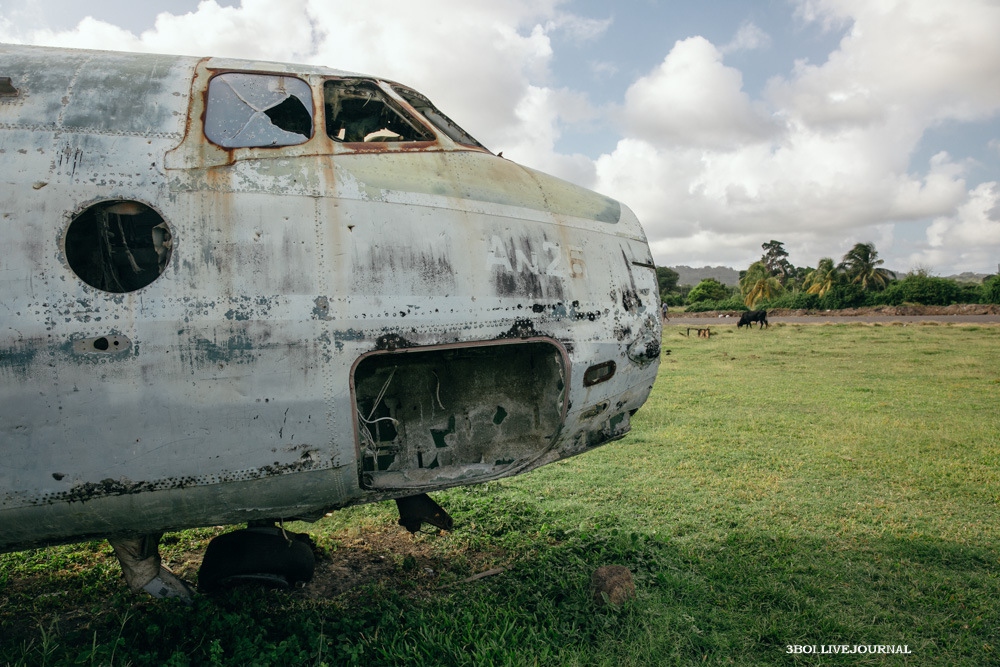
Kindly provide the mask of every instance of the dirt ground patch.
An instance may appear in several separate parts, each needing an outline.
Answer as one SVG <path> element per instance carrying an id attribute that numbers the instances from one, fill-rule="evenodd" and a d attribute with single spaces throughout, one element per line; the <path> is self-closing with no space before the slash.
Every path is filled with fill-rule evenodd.
<path id="1" fill-rule="evenodd" d="M 412 535 L 396 524 L 350 528 L 328 537 L 320 537 L 314 548 L 316 567 L 313 579 L 297 593 L 311 599 L 331 598 L 344 594 L 352 594 L 366 585 L 376 582 L 418 592 L 447 585 L 489 570 L 509 565 L 511 557 L 498 549 L 473 549 L 446 537 L 444 533 L 427 531 Z M 167 566 L 187 582 L 195 582 L 204 553 L 204 548 L 172 558 Z"/>
<path id="2" fill-rule="evenodd" d="M 302 594 L 311 598 L 328 598 L 355 591 L 367 584 L 376 582 L 419 592 L 457 582 L 481 572 L 509 564 L 511 557 L 498 550 L 471 549 L 456 545 L 451 540 L 447 546 L 434 534 L 420 533 L 412 535 L 400 526 L 380 526 L 359 532 L 349 531 L 337 539 L 333 547 L 317 549 L 316 572 L 311 582 L 302 590 Z"/>

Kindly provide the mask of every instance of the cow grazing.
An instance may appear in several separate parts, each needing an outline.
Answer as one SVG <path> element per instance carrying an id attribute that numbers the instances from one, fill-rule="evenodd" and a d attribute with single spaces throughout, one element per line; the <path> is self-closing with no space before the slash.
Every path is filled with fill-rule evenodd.
<path id="1" fill-rule="evenodd" d="M 769 325 L 766 310 L 760 310 L 758 311 L 749 311 L 742 313 L 737 325 L 738 329 L 743 326 L 752 327 L 752 322 L 759 322 L 759 329 Z"/>

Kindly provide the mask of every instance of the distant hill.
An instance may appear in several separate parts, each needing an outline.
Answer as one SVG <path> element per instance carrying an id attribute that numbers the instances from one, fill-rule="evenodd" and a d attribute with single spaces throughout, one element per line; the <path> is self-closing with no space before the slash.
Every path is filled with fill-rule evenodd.
<path id="1" fill-rule="evenodd" d="M 704 279 L 713 278 L 723 284 L 731 287 L 739 285 L 739 271 L 730 267 L 720 266 L 695 268 L 681 265 L 669 267 L 678 273 L 679 277 L 678 281 L 678 285 L 684 285 L 695 286 Z"/>
<path id="2" fill-rule="evenodd" d="M 982 283 L 985 278 L 992 274 L 965 272 L 957 275 L 947 276 L 948 279 L 955 280 L 956 282 L 975 283 Z"/>

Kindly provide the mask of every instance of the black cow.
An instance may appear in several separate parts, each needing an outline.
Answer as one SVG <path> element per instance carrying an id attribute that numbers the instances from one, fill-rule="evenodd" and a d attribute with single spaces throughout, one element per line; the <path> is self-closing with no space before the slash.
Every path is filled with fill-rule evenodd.
<path id="1" fill-rule="evenodd" d="M 759 328 L 763 328 L 765 326 L 769 326 L 766 310 L 760 310 L 758 311 L 749 311 L 742 313 L 737 325 L 738 329 L 743 326 L 751 327 L 753 322 L 759 322 Z"/>

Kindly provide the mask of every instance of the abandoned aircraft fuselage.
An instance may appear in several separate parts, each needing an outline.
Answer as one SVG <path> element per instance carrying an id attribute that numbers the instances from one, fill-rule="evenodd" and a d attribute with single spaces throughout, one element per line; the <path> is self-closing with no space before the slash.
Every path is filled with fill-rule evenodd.
<path id="1" fill-rule="evenodd" d="M 621 437 L 652 387 L 659 361 L 658 295 L 651 253 L 636 217 L 618 202 L 492 155 L 412 89 L 394 83 L 318 67 L 2 45 L 0 49 L 0 515 L 0 551 L 85 539 L 275 518 L 315 518 L 335 508 L 515 475 Z"/>

